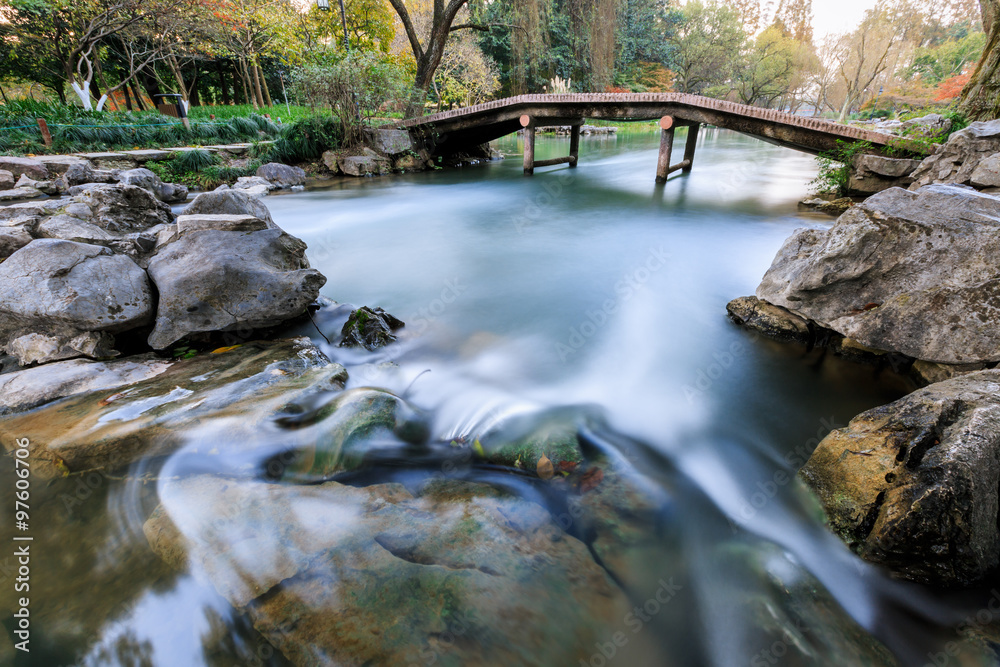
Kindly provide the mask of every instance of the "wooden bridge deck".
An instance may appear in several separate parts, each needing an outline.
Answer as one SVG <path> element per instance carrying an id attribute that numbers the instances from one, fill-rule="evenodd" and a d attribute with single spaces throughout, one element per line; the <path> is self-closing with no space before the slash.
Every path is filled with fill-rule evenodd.
<path id="1" fill-rule="evenodd" d="M 909 153 L 919 156 L 933 152 L 924 144 L 908 141 L 886 134 L 824 120 L 684 93 L 597 93 L 554 95 L 531 94 L 507 98 L 463 108 L 405 120 L 393 126 L 408 129 L 429 153 L 437 155 L 459 152 L 517 131 L 522 127 L 519 119 L 525 115 L 531 117 L 533 126 L 579 124 L 584 118 L 623 121 L 649 120 L 669 116 L 679 125 L 707 124 L 754 136 L 769 142 L 813 154 L 834 149 L 838 140 L 867 141 L 877 147 L 893 144 Z"/>

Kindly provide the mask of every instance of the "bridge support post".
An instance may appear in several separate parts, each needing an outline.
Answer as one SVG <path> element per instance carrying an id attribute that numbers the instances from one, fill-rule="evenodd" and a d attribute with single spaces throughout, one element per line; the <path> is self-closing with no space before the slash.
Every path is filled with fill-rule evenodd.
<path id="1" fill-rule="evenodd" d="M 700 123 L 692 123 L 688 128 L 688 133 L 686 141 L 684 156 L 684 162 L 687 163 L 683 168 L 683 173 L 689 173 L 692 168 L 700 125 Z"/>
<path id="2" fill-rule="evenodd" d="M 575 168 L 577 165 L 579 153 L 579 147 L 582 121 L 580 125 L 575 123 L 571 126 L 570 151 L 570 157 L 571 159 L 569 163 L 570 168 Z"/>
<path id="3" fill-rule="evenodd" d="M 535 128 L 530 116 L 523 114 L 520 118 L 520 123 L 524 129 L 523 134 L 524 147 L 523 154 L 523 171 L 524 175 L 532 175 L 534 167 Z"/>
<path id="4" fill-rule="evenodd" d="M 672 151 L 674 135 L 673 119 L 669 116 L 663 116 L 659 122 L 661 129 L 661 138 L 657 166 L 656 179 L 656 183 L 660 184 L 665 183 L 670 172 L 670 162 Z"/>

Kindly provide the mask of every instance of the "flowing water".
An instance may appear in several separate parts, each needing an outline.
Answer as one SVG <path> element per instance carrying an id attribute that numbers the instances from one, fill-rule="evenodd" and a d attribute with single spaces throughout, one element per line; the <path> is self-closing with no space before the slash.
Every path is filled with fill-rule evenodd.
<path id="1" fill-rule="evenodd" d="M 583 139 L 579 168 L 540 168 L 531 179 L 521 176 L 519 141 L 511 137 L 499 143 L 509 159 L 480 166 L 380 179 L 356 180 L 265 199 L 277 224 L 308 243 L 310 262 L 329 278 L 323 295 L 342 303 L 382 307 L 407 323 L 399 343 L 373 353 L 330 347 L 312 327 L 300 328 L 351 373 L 348 387 L 379 386 L 397 393 L 430 418 L 431 442 L 464 444 L 480 438 L 487 450 L 547 426 L 570 427 L 613 470 L 659 499 L 655 526 L 626 558 L 607 565 L 639 614 L 612 620 L 581 652 L 580 664 L 664 665 L 887 664 L 875 638 L 905 664 L 985 664 L 980 646 L 959 638 L 953 628 L 986 606 L 987 591 L 945 595 L 897 581 L 853 556 L 823 525 L 815 503 L 794 476 L 820 438 L 866 409 L 894 400 L 912 388 L 889 369 L 852 364 L 815 350 L 775 344 L 735 327 L 726 317 L 727 300 L 752 293 L 784 239 L 799 226 L 829 226 L 831 219 L 796 211 L 816 170 L 813 157 L 724 131 L 708 130 L 700 138 L 693 172 L 653 185 L 658 137 L 650 133 Z M 281 656 L 201 578 L 169 570 L 150 552 L 140 526 L 154 507 L 169 498 L 180 468 L 154 482 L 140 483 L 128 475 L 58 481 L 47 497 L 43 516 L 50 522 L 36 541 L 36 640 L 52 657 L 27 664 L 283 665 Z M 400 481 L 423 465 L 396 452 L 353 484 Z M 465 474 L 531 499 L 537 486 L 485 466 Z M 346 318 L 345 308 L 326 308 L 315 319 L 319 329 L 333 339 Z M 540 159 L 566 153 L 569 140 L 542 136 L 537 148 Z M 326 518 L 359 510 L 346 499 L 343 507 L 312 507 Z M 198 510 L 180 501 L 172 503 L 175 523 Z M 262 525 L 263 545 L 280 552 L 285 546 Z M 411 664 L 447 664 L 424 652 Z M 558 517 L 558 502 L 538 501 Z M 190 448 L 207 445 L 193 435 Z"/>

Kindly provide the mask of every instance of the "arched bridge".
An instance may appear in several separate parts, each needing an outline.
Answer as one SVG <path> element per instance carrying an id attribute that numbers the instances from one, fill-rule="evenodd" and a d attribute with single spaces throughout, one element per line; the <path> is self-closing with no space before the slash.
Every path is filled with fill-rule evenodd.
<path id="1" fill-rule="evenodd" d="M 416 141 L 431 155 L 441 155 L 461 152 L 525 128 L 525 172 L 530 174 L 535 167 L 567 163 L 574 167 L 578 159 L 579 127 L 585 119 L 628 121 L 660 119 L 663 132 L 657 178 L 664 181 L 667 174 L 678 169 L 691 170 L 698 127 L 706 124 L 754 136 L 769 142 L 813 154 L 835 149 L 838 141 L 868 141 L 876 148 L 891 144 L 911 155 L 922 156 L 930 153 L 926 145 L 877 132 L 824 120 L 684 93 L 599 93 L 595 94 L 535 94 L 518 96 L 402 121 L 395 126 L 408 129 Z M 572 128 L 570 157 L 534 162 L 534 127 L 569 124 Z M 684 161 L 671 167 L 669 163 L 674 129 L 681 126 L 690 126 Z"/>

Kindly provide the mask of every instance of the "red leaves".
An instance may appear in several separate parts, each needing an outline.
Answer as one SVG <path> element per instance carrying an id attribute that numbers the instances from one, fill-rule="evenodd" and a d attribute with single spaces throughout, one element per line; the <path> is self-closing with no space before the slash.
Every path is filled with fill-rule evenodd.
<path id="1" fill-rule="evenodd" d="M 603 481 L 604 475 L 603 470 L 597 467 L 592 467 L 580 478 L 579 490 L 581 494 L 586 493 L 594 489 Z"/>

